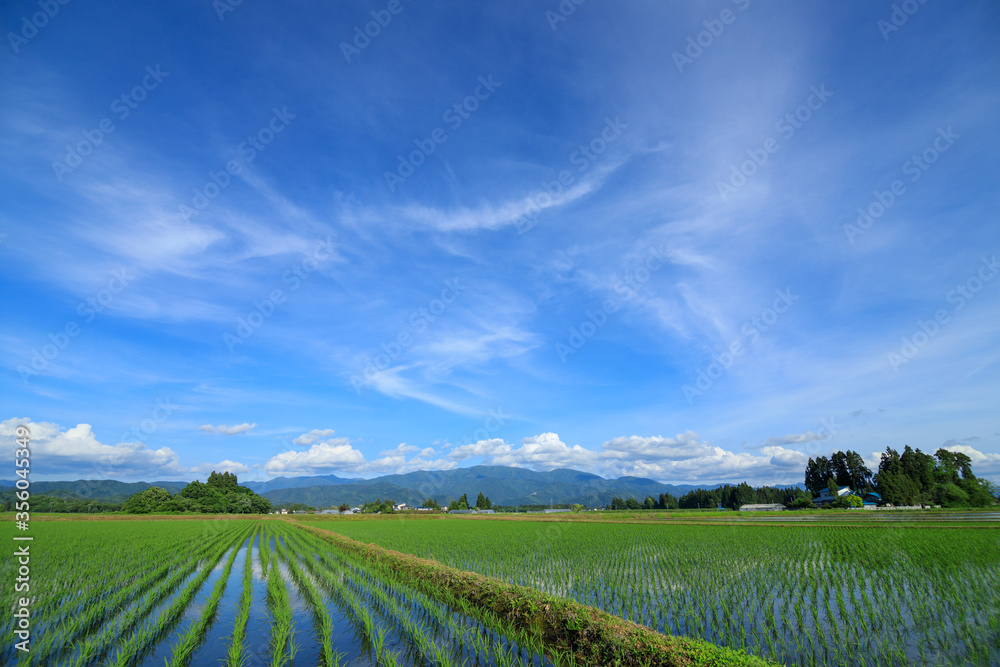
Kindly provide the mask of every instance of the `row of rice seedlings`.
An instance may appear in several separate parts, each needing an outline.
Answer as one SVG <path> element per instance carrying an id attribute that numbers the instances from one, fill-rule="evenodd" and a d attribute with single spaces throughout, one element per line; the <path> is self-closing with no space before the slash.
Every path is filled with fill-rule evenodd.
<path id="1" fill-rule="evenodd" d="M 287 664 L 294 656 L 295 650 L 292 612 L 286 587 L 276 557 L 272 557 L 267 570 L 267 598 L 272 617 L 271 636 L 272 667 L 280 667 Z M 265 534 L 265 544 L 268 539 Z"/>
<path id="2" fill-rule="evenodd" d="M 181 542 L 151 539 L 149 530 L 142 531 L 126 524 L 122 534 L 104 534 L 108 524 L 89 524 L 82 528 L 77 524 L 42 524 L 47 530 L 52 526 L 62 529 L 52 548 L 47 548 L 33 564 L 35 571 L 41 573 L 39 586 L 33 585 L 36 612 L 33 622 L 38 639 L 33 643 L 31 656 L 21 656 L 20 664 L 47 664 L 73 647 L 75 641 L 101 624 L 111 610 L 120 608 L 165 575 L 177 561 L 178 547 L 190 543 L 195 533 L 181 534 Z M 59 596 L 50 589 L 46 591 L 45 584 L 50 583 L 50 576 L 57 581 L 62 577 L 74 582 L 76 589 L 72 596 Z M 100 559 L 80 559 L 79 552 L 91 552 L 100 547 L 110 553 Z M 158 561 L 162 564 L 150 573 L 147 568 Z M 13 624 L 7 629 L 13 638 Z M 73 567 L 67 567 L 67 562 L 74 562 Z M 12 640 L 4 646 L 13 646 Z"/>
<path id="3" fill-rule="evenodd" d="M 73 664 L 80 665 L 88 665 L 100 660 L 112 650 L 118 641 L 132 631 L 164 600 L 193 575 L 202 559 L 207 558 L 215 564 L 225 552 L 225 537 L 218 541 L 206 543 L 200 551 L 190 556 L 176 568 L 167 579 L 161 581 L 133 604 L 125 604 L 115 607 L 108 606 L 108 620 L 102 626 L 100 631 L 90 635 L 81 643 L 77 643 L 77 654 Z"/>
<path id="4" fill-rule="evenodd" d="M 228 540 L 218 540 L 216 549 L 207 559 L 203 568 L 157 616 L 141 626 L 122 642 L 117 645 L 114 657 L 108 663 L 114 667 L 124 667 L 137 661 L 149 651 L 157 642 L 161 640 L 180 619 L 183 613 L 215 567 L 229 549 L 235 549 L 247 537 L 248 530 L 241 530 L 240 535 L 235 543 Z"/>
<path id="5" fill-rule="evenodd" d="M 182 667 L 188 664 L 194 653 L 204 640 L 207 631 L 214 621 L 220 600 L 227 586 L 233 564 L 240 550 L 240 546 L 236 546 L 232 551 L 214 588 L 211 595 L 204 608 L 200 617 L 179 640 L 175 645 L 170 663 L 171 667 Z M 249 559 L 249 545 L 247 555 Z"/>
<path id="6" fill-rule="evenodd" d="M 261 524 L 250 540 L 245 558 L 242 582 L 242 592 L 234 618 L 234 627 L 227 655 L 226 667 L 242 667 L 247 657 L 245 642 L 247 626 L 251 611 L 253 595 L 253 547 L 255 540 L 260 539 L 263 533 L 263 525 Z"/>
<path id="7" fill-rule="evenodd" d="M 267 574 L 270 557 L 270 550 L 269 543 L 271 539 L 267 528 L 263 528 L 261 533 L 259 549 L 259 557 L 261 569 L 261 577 L 265 578 Z"/>
<path id="8" fill-rule="evenodd" d="M 397 601 L 386 595 L 374 581 L 370 579 L 370 572 L 366 570 L 355 571 L 349 568 L 345 569 L 341 563 L 327 559 L 326 565 L 340 575 L 338 583 L 342 586 L 345 582 L 353 591 L 352 600 L 364 600 L 387 624 L 393 626 L 414 652 L 425 661 L 432 662 L 436 665 L 444 666 L 452 663 L 448 652 L 435 644 L 413 622 L 409 615 L 399 605 Z M 394 664 L 398 657 L 385 649 L 386 634 L 383 627 L 377 627 L 369 615 L 366 619 L 367 631 L 376 660 L 380 664 Z M 286 537 L 290 542 L 294 542 L 308 554 L 315 554 L 317 547 L 324 548 L 322 543 L 298 530 L 293 530 Z M 304 563 L 315 572 L 318 565 L 314 558 L 305 558 Z M 337 585 L 338 592 L 342 595 L 346 589 Z M 366 576 L 369 580 L 363 582 L 359 574 Z"/>
<path id="9" fill-rule="evenodd" d="M 82 613 L 73 623 L 59 631 L 62 642 L 59 653 L 77 644 L 79 638 L 102 624 L 121 610 L 130 608 L 137 596 L 142 595 L 142 601 L 133 622 L 119 627 L 120 633 L 128 632 L 142 617 L 139 612 L 143 607 L 151 609 L 157 603 L 172 592 L 197 566 L 199 559 L 216 547 L 210 542 L 205 542 L 193 554 L 189 552 L 176 555 L 158 566 L 146 576 L 136 581 L 135 585 L 100 600 Z M 50 655 L 39 655 L 40 663 L 44 664 Z"/>
<path id="10" fill-rule="evenodd" d="M 304 559 L 305 563 L 312 573 L 333 595 L 333 599 L 354 624 L 359 638 L 374 656 L 378 665 L 395 664 L 395 656 L 389 651 L 385 650 L 384 637 L 380 635 L 370 611 L 344 583 L 344 574 L 340 567 L 322 568 L 312 559 Z M 321 557 L 325 554 L 320 552 Z"/>
<path id="11" fill-rule="evenodd" d="M 341 579 L 359 597 L 366 600 L 373 609 L 405 639 L 420 661 L 441 665 L 455 664 L 450 651 L 466 655 L 469 661 L 488 663 L 511 664 L 533 663 L 535 656 L 544 655 L 544 647 L 538 639 L 523 636 L 498 617 L 454 598 L 450 598 L 452 609 L 458 609 L 467 616 L 464 621 L 446 606 L 428 597 L 401 579 L 395 571 L 377 565 L 361 564 L 337 552 L 337 557 L 331 557 L 331 545 L 301 531 L 297 531 L 290 538 L 302 546 L 302 551 L 318 555 L 325 566 L 340 574 Z M 451 649 L 440 646 L 430 638 L 440 634 L 450 640 Z M 522 659 L 520 647 L 516 648 L 515 640 L 529 649 L 526 659 Z M 306 558 L 306 564 L 318 568 L 315 558 Z"/>
<path id="12" fill-rule="evenodd" d="M 291 553 L 287 544 L 279 544 L 277 551 L 286 564 L 293 579 L 310 604 L 319 635 L 321 646 L 321 657 L 326 667 L 337 667 L 340 663 L 340 658 L 334 654 L 332 647 L 332 637 L 333 627 L 332 620 L 322 597 L 311 580 L 305 575 L 297 564 L 295 555 Z"/>

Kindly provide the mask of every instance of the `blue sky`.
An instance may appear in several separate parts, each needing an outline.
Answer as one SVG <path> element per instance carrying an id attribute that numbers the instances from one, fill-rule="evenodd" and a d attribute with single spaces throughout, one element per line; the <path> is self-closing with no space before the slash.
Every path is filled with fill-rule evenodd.
<path id="1" fill-rule="evenodd" d="M 1000 482 L 1000 289 L 998 205 L 1000 10 L 994 2 L 850 2 L 822 7 L 748 0 L 693 3 L 449 2 L 225 3 L 204 1 L 138 7 L 6 2 L 0 107 L 0 276 L 2 295 L 0 439 L 9 450 L 16 424 L 32 425 L 35 478 L 190 479 L 224 467 L 247 479 L 306 474 L 358 476 L 489 463 L 646 476 L 669 482 L 797 483 L 808 457 L 853 448 L 874 464 L 884 447 L 958 448 L 973 457 L 975 471 Z"/>

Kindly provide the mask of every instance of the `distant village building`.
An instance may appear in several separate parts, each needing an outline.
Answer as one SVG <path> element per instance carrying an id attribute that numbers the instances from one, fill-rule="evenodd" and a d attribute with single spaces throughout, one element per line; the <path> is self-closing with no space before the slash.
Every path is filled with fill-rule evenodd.
<path id="1" fill-rule="evenodd" d="M 868 508 L 874 508 L 883 505 L 883 502 L 879 493 L 874 492 L 870 492 L 862 496 L 863 507 Z"/>
<path id="2" fill-rule="evenodd" d="M 399 511 L 403 510 L 408 509 L 407 504 L 404 502 L 393 506 L 394 511 Z"/>
<path id="3" fill-rule="evenodd" d="M 571 509 L 542 509 L 542 513 L 546 514 L 571 512 Z"/>
<path id="4" fill-rule="evenodd" d="M 814 499 L 813 501 L 818 507 L 835 501 L 841 498 L 845 498 L 853 493 L 849 487 L 843 487 L 838 490 L 838 494 L 835 496 L 830 493 L 828 489 L 824 489 L 818 498 Z"/>
<path id="5" fill-rule="evenodd" d="M 480 509 L 476 511 L 476 513 L 481 514 L 495 514 L 494 510 L 490 509 Z"/>
<path id="6" fill-rule="evenodd" d="M 747 504 L 740 507 L 740 511 L 782 511 L 787 509 L 785 505 L 776 503 L 772 504 Z"/>

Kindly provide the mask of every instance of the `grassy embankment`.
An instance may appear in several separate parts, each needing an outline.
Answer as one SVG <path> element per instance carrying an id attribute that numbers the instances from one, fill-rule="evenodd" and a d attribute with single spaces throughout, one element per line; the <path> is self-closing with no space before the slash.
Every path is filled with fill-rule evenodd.
<path id="1" fill-rule="evenodd" d="M 432 596 L 443 590 L 478 607 L 484 608 L 510 622 L 520 630 L 539 637 L 556 652 L 573 654 L 578 664 L 631 667 L 703 666 L 708 667 L 763 667 L 774 663 L 695 639 L 662 635 L 636 623 L 629 622 L 597 609 L 520 586 L 501 582 L 478 574 L 444 566 L 437 562 L 362 543 L 323 529 L 302 525 L 303 529 L 312 532 L 339 548 L 385 566 L 391 567 L 419 589 Z"/>

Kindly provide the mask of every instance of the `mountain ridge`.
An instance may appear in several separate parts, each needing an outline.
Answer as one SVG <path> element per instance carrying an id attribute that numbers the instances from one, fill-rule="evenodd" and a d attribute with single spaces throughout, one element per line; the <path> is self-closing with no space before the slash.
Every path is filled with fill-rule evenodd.
<path id="1" fill-rule="evenodd" d="M 591 473 L 568 468 L 539 471 L 516 467 L 479 465 L 449 470 L 416 471 L 384 475 L 369 479 L 347 478 L 331 474 L 294 477 L 276 477 L 269 480 L 240 482 L 246 487 L 276 503 L 299 503 L 324 507 L 343 503 L 355 505 L 378 498 L 416 505 L 431 497 L 443 505 L 465 494 L 473 497 L 481 492 L 497 505 L 520 505 L 581 504 L 589 506 L 607 506 L 613 497 L 644 499 L 648 496 L 656 498 L 663 492 L 678 498 L 695 489 L 713 490 L 727 484 L 668 484 L 647 478 L 631 476 L 610 479 Z M 129 496 L 152 486 L 159 486 L 175 494 L 187 485 L 185 481 L 123 482 L 115 480 L 77 480 L 71 481 L 31 482 L 34 494 L 85 498 L 119 503 Z M 0 481 L 0 487 L 13 486 L 14 482 Z"/>

